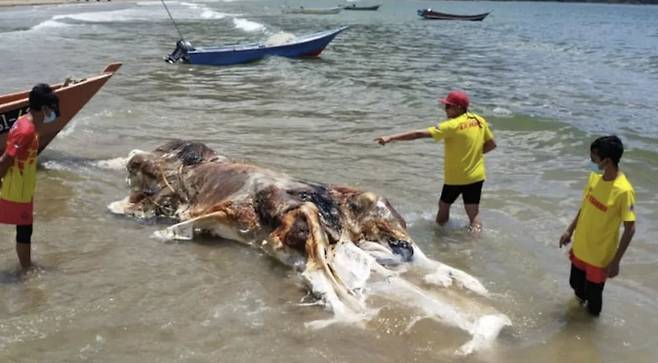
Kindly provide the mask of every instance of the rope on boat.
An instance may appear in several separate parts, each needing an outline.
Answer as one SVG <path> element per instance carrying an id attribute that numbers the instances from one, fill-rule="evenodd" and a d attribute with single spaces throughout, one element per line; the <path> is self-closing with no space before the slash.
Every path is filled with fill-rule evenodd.
<path id="1" fill-rule="evenodd" d="M 179 35 L 181 40 L 184 40 L 184 37 L 182 33 L 178 27 L 169 10 L 164 0 L 161 0 L 162 3 L 167 13 L 177 31 Z"/>

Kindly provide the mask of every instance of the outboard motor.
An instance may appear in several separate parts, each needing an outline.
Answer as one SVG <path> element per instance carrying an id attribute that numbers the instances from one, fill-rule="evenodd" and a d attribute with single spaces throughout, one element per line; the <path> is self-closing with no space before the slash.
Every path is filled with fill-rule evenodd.
<path id="1" fill-rule="evenodd" d="M 174 51 L 163 59 L 170 64 L 176 63 L 177 61 L 188 62 L 187 52 L 195 50 L 192 46 L 190 42 L 181 39 L 176 43 L 176 47 Z"/>

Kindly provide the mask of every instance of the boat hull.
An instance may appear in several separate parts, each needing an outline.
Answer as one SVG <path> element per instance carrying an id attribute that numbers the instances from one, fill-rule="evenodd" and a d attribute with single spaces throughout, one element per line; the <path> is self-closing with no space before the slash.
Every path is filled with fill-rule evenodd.
<path id="1" fill-rule="evenodd" d="M 344 31 L 348 27 L 343 27 L 335 30 L 319 33 L 303 37 L 298 40 L 291 43 L 273 46 L 268 46 L 262 43 L 251 44 L 247 45 L 230 47 L 197 49 L 193 51 L 188 51 L 186 57 L 188 63 L 198 65 L 230 65 L 246 63 L 256 61 L 269 56 L 279 56 L 292 58 L 303 57 L 311 57 L 318 56 L 324 49 L 340 32 Z"/>
<path id="2" fill-rule="evenodd" d="M 470 15 L 461 15 L 445 13 L 433 11 L 429 9 L 421 9 L 417 11 L 419 16 L 427 20 L 450 20 L 473 21 L 481 21 L 489 15 L 489 12 L 480 14 Z"/>
<path id="3" fill-rule="evenodd" d="M 39 152 L 43 151 L 56 136 L 98 91 L 117 70 L 121 67 L 121 63 L 114 63 L 107 66 L 100 75 L 92 76 L 77 82 L 56 84 L 51 86 L 59 98 L 59 105 L 60 115 L 56 121 L 51 123 L 41 125 L 38 131 L 39 135 Z M 19 117 L 27 112 L 28 108 L 30 90 L 18 92 L 0 96 L 0 153 L 4 153 L 8 131 Z"/>
<path id="4" fill-rule="evenodd" d="M 367 6 L 361 6 L 361 7 L 353 5 L 354 6 L 347 6 L 343 7 L 344 10 L 361 11 L 374 11 L 378 10 L 381 5 Z"/>

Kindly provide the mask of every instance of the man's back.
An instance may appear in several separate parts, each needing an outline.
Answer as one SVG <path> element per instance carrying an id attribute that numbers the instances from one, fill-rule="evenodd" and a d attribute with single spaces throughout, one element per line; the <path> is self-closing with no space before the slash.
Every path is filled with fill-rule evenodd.
<path id="1" fill-rule="evenodd" d="M 430 129 L 430 133 L 435 140 L 445 139 L 444 168 L 445 183 L 451 185 L 464 185 L 485 180 L 485 172 L 483 154 L 483 146 L 486 141 L 493 139 L 493 134 L 484 118 L 471 112 L 467 112 L 457 117 L 441 122 L 438 126 Z"/>

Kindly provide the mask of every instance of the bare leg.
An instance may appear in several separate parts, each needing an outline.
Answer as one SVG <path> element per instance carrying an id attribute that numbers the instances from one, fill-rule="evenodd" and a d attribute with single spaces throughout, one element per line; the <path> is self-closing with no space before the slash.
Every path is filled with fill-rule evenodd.
<path id="1" fill-rule="evenodd" d="M 451 205 L 447 203 L 440 200 L 439 201 L 439 209 L 437 213 L 436 219 L 436 223 L 442 226 L 446 224 L 448 222 L 449 218 L 449 213 Z"/>
<path id="2" fill-rule="evenodd" d="M 31 244 L 25 243 L 16 243 L 16 250 L 17 254 L 21 267 L 25 270 L 29 269 L 32 265 L 31 258 Z"/>
<path id="3" fill-rule="evenodd" d="M 464 204 L 465 210 L 469 219 L 469 230 L 476 233 L 481 231 L 481 223 L 479 215 L 479 204 Z"/>

